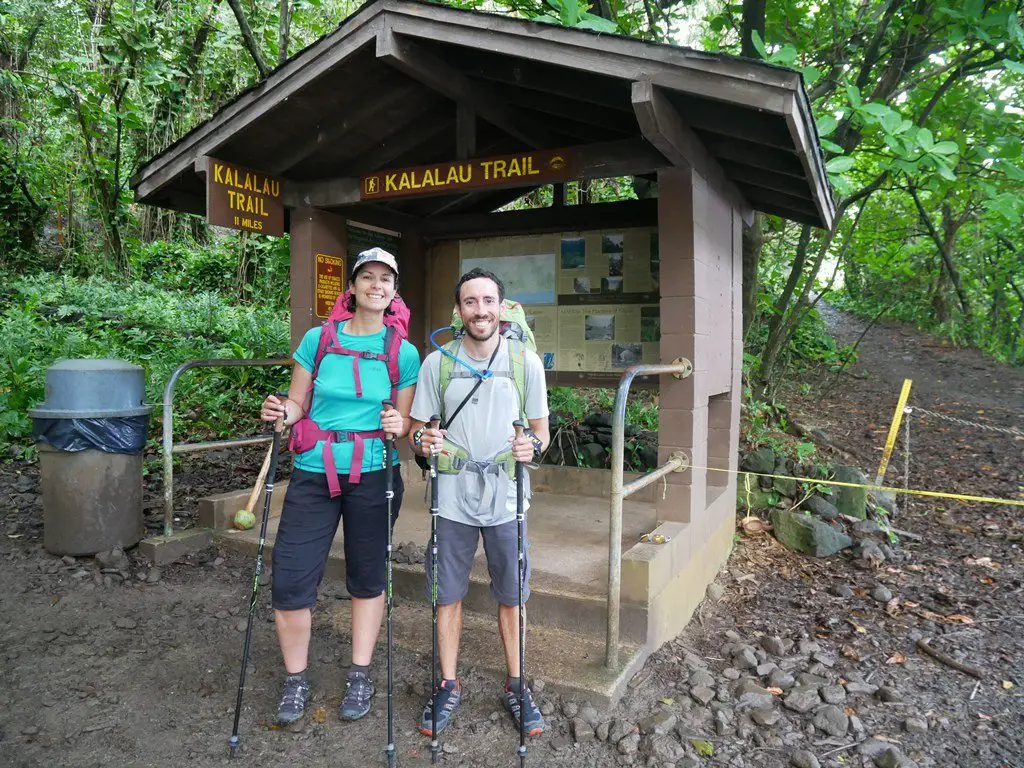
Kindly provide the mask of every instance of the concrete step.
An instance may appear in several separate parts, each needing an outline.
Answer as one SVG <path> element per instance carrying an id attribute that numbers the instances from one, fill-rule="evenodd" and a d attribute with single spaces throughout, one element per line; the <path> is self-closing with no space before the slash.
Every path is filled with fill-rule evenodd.
<path id="1" fill-rule="evenodd" d="M 603 638 L 606 626 L 608 535 L 608 500 L 577 493 L 535 492 L 528 513 L 532 596 L 529 604 L 532 620 L 535 624 Z M 395 546 L 408 541 L 423 549 L 429 539 L 430 518 L 425 500 L 426 484 L 418 472 L 406 475 L 404 501 L 393 534 Z M 622 551 L 626 553 L 636 544 L 639 535 L 658 526 L 653 503 L 628 500 L 623 505 Z M 497 607 L 489 593 L 489 579 L 482 544 L 478 546 L 465 603 L 468 609 L 494 616 Z M 648 629 L 647 601 L 622 602 L 620 622 L 620 638 L 633 643 L 645 643 Z M 426 600 L 424 566 L 395 563 L 395 593 L 409 600 Z M 242 532 L 231 529 L 217 531 L 222 543 L 253 555 L 258 541 L 258 529 Z M 340 525 L 329 556 L 326 577 L 344 579 L 344 548 Z M 269 521 L 267 537 L 268 558 L 273 545 L 280 517 L 274 516 Z M 599 485 L 589 474 L 575 478 L 581 487 L 587 479 Z"/>
<path id="2" fill-rule="evenodd" d="M 643 646 L 627 643 L 620 644 L 619 667 L 610 671 L 604 666 L 605 652 L 603 640 L 534 624 L 532 607 L 528 615 L 526 647 L 526 673 L 531 680 L 539 679 L 562 694 L 589 700 L 600 709 L 613 706 L 624 692 L 629 681 L 645 663 L 648 653 Z M 472 667 L 500 678 L 506 673 L 503 651 L 498 631 L 496 615 L 485 615 L 471 611 L 464 611 L 459 663 L 461 669 Z M 398 601 L 393 614 L 393 627 L 396 646 L 420 655 L 429 664 L 431 653 L 431 611 L 429 605 Z M 348 636 L 352 633 L 350 604 L 346 602 L 331 610 L 331 622 L 336 632 Z M 382 653 L 386 635 L 382 628 L 377 653 Z"/>
<path id="3" fill-rule="evenodd" d="M 606 632 L 607 617 L 606 594 L 566 581 L 539 568 L 535 560 L 532 567 L 531 596 L 528 605 L 531 623 L 536 626 L 558 629 L 603 640 Z M 393 568 L 394 594 L 404 602 L 429 606 L 424 565 L 396 564 Z M 468 592 L 463 601 L 465 609 L 484 615 L 496 616 L 497 604 L 490 594 L 488 573 L 481 553 L 474 563 Z M 647 629 L 647 606 L 623 602 L 620 611 L 620 637 L 625 642 L 641 644 L 645 641 Z M 258 530 L 247 531 L 220 531 L 215 535 L 219 543 L 255 558 L 258 545 Z M 339 534 L 332 546 L 324 578 L 345 582 L 345 562 L 342 538 Z M 278 519 L 271 519 L 268 524 L 268 533 L 264 551 L 265 562 L 270 563 Z"/>

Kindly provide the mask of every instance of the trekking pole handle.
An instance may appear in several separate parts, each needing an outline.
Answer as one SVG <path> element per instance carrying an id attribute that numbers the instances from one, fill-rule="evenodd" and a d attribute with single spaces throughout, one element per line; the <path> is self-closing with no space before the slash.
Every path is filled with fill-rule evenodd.
<path id="1" fill-rule="evenodd" d="M 429 423 L 430 429 L 437 429 L 440 427 L 441 417 L 435 414 L 430 417 Z"/>
<path id="2" fill-rule="evenodd" d="M 288 412 L 285 409 L 285 413 L 274 422 L 273 431 L 276 433 L 282 433 L 285 427 L 284 422 Z M 276 398 L 283 400 L 288 400 L 288 392 L 280 392 L 276 392 Z"/>
<path id="3" fill-rule="evenodd" d="M 391 411 L 394 407 L 394 403 L 390 400 L 381 400 L 381 407 L 386 411 Z M 394 442 L 394 434 L 390 435 L 384 435 L 384 439 Z"/>
<path id="4" fill-rule="evenodd" d="M 515 431 L 515 438 L 517 439 L 523 436 L 526 427 L 525 423 L 521 420 L 517 420 L 513 422 L 513 427 Z"/>

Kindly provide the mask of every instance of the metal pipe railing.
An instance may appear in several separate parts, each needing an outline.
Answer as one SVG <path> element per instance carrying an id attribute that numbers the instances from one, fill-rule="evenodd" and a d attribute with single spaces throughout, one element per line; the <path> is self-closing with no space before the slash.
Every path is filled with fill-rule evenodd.
<path id="1" fill-rule="evenodd" d="M 204 367 L 282 366 L 289 367 L 294 363 L 291 359 L 200 359 L 188 361 L 175 369 L 165 387 L 163 395 L 163 405 L 162 446 L 164 469 L 163 479 L 164 485 L 164 536 L 173 536 L 173 454 L 225 447 L 254 444 L 271 439 L 260 437 L 218 441 L 208 441 L 204 443 L 183 443 L 175 445 L 173 441 L 173 400 L 174 390 L 179 378 L 190 369 Z"/>
<path id="2" fill-rule="evenodd" d="M 622 509 L 624 498 L 672 472 L 681 471 L 689 465 L 684 453 L 674 453 L 665 464 L 624 486 L 623 478 L 625 414 L 630 386 L 634 378 L 641 376 L 671 374 L 681 379 L 692 374 L 692 364 L 684 358 L 678 358 L 669 364 L 637 365 L 627 368 L 620 380 L 613 409 L 611 464 L 611 484 L 609 534 L 608 581 L 606 648 L 606 666 L 613 670 L 618 664 L 621 570 Z"/>

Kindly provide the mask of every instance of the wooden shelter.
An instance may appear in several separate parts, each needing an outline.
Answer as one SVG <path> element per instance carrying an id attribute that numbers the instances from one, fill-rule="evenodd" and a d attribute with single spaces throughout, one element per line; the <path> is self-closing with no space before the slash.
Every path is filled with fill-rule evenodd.
<path id="1" fill-rule="evenodd" d="M 693 361 L 693 376 L 661 381 L 659 450 L 662 462 L 674 451 L 686 450 L 693 468 L 671 476 L 655 503 L 666 545 L 638 544 L 624 554 L 621 597 L 641 617 L 636 635 L 647 652 L 680 630 L 731 548 L 736 475 L 713 469 L 736 469 L 741 373 L 741 233 L 755 209 L 828 229 L 836 213 L 811 111 L 799 73 L 763 62 L 407 0 L 375 0 L 342 22 L 336 30 L 298 53 L 143 166 L 133 181 L 137 201 L 197 214 L 244 229 L 291 231 L 292 342 L 323 318 L 342 285 L 350 255 L 373 243 L 397 252 L 402 271 L 401 292 L 413 312 L 411 339 L 426 355 L 430 329 L 448 324 L 455 281 L 466 263 L 500 265 L 539 326 L 538 336 L 551 384 L 614 385 L 630 362 Z M 649 181 L 649 198 L 613 203 L 566 204 L 563 191 L 567 181 L 632 176 Z M 548 208 L 495 212 L 533 188 L 554 183 L 553 204 Z"/>

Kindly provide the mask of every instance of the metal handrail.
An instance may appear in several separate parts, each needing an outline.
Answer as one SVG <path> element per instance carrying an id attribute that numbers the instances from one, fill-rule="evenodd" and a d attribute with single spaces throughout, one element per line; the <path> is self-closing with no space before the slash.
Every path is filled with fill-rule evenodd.
<path id="1" fill-rule="evenodd" d="M 180 443 L 175 445 L 173 441 L 173 397 L 175 387 L 180 376 L 190 369 L 204 367 L 283 366 L 287 367 L 293 364 L 292 359 L 252 359 L 217 358 L 191 360 L 178 367 L 172 374 L 164 390 L 163 401 L 162 449 L 164 466 L 164 536 L 173 536 L 173 454 L 228 447 L 233 447 L 256 444 L 269 441 L 270 437 L 255 437 L 195 443 Z"/>
<path id="2" fill-rule="evenodd" d="M 634 377 L 669 374 L 681 379 L 692 374 L 692 363 L 684 358 L 678 358 L 669 364 L 635 365 L 626 369 L 620 380 L 613 409 L 611 461 L 611 483 L 609 537 L 606 657 L 606 667 L 613 669 L 618 666 L 621 568 L 622 507 L 626 497 L 671 473 L 685 470 L 689 463 L 688 458 L 681 452 L 673 453 L 666 463 L 627 484 L 623 482 L 625 416 L 629 390 Z"/>

